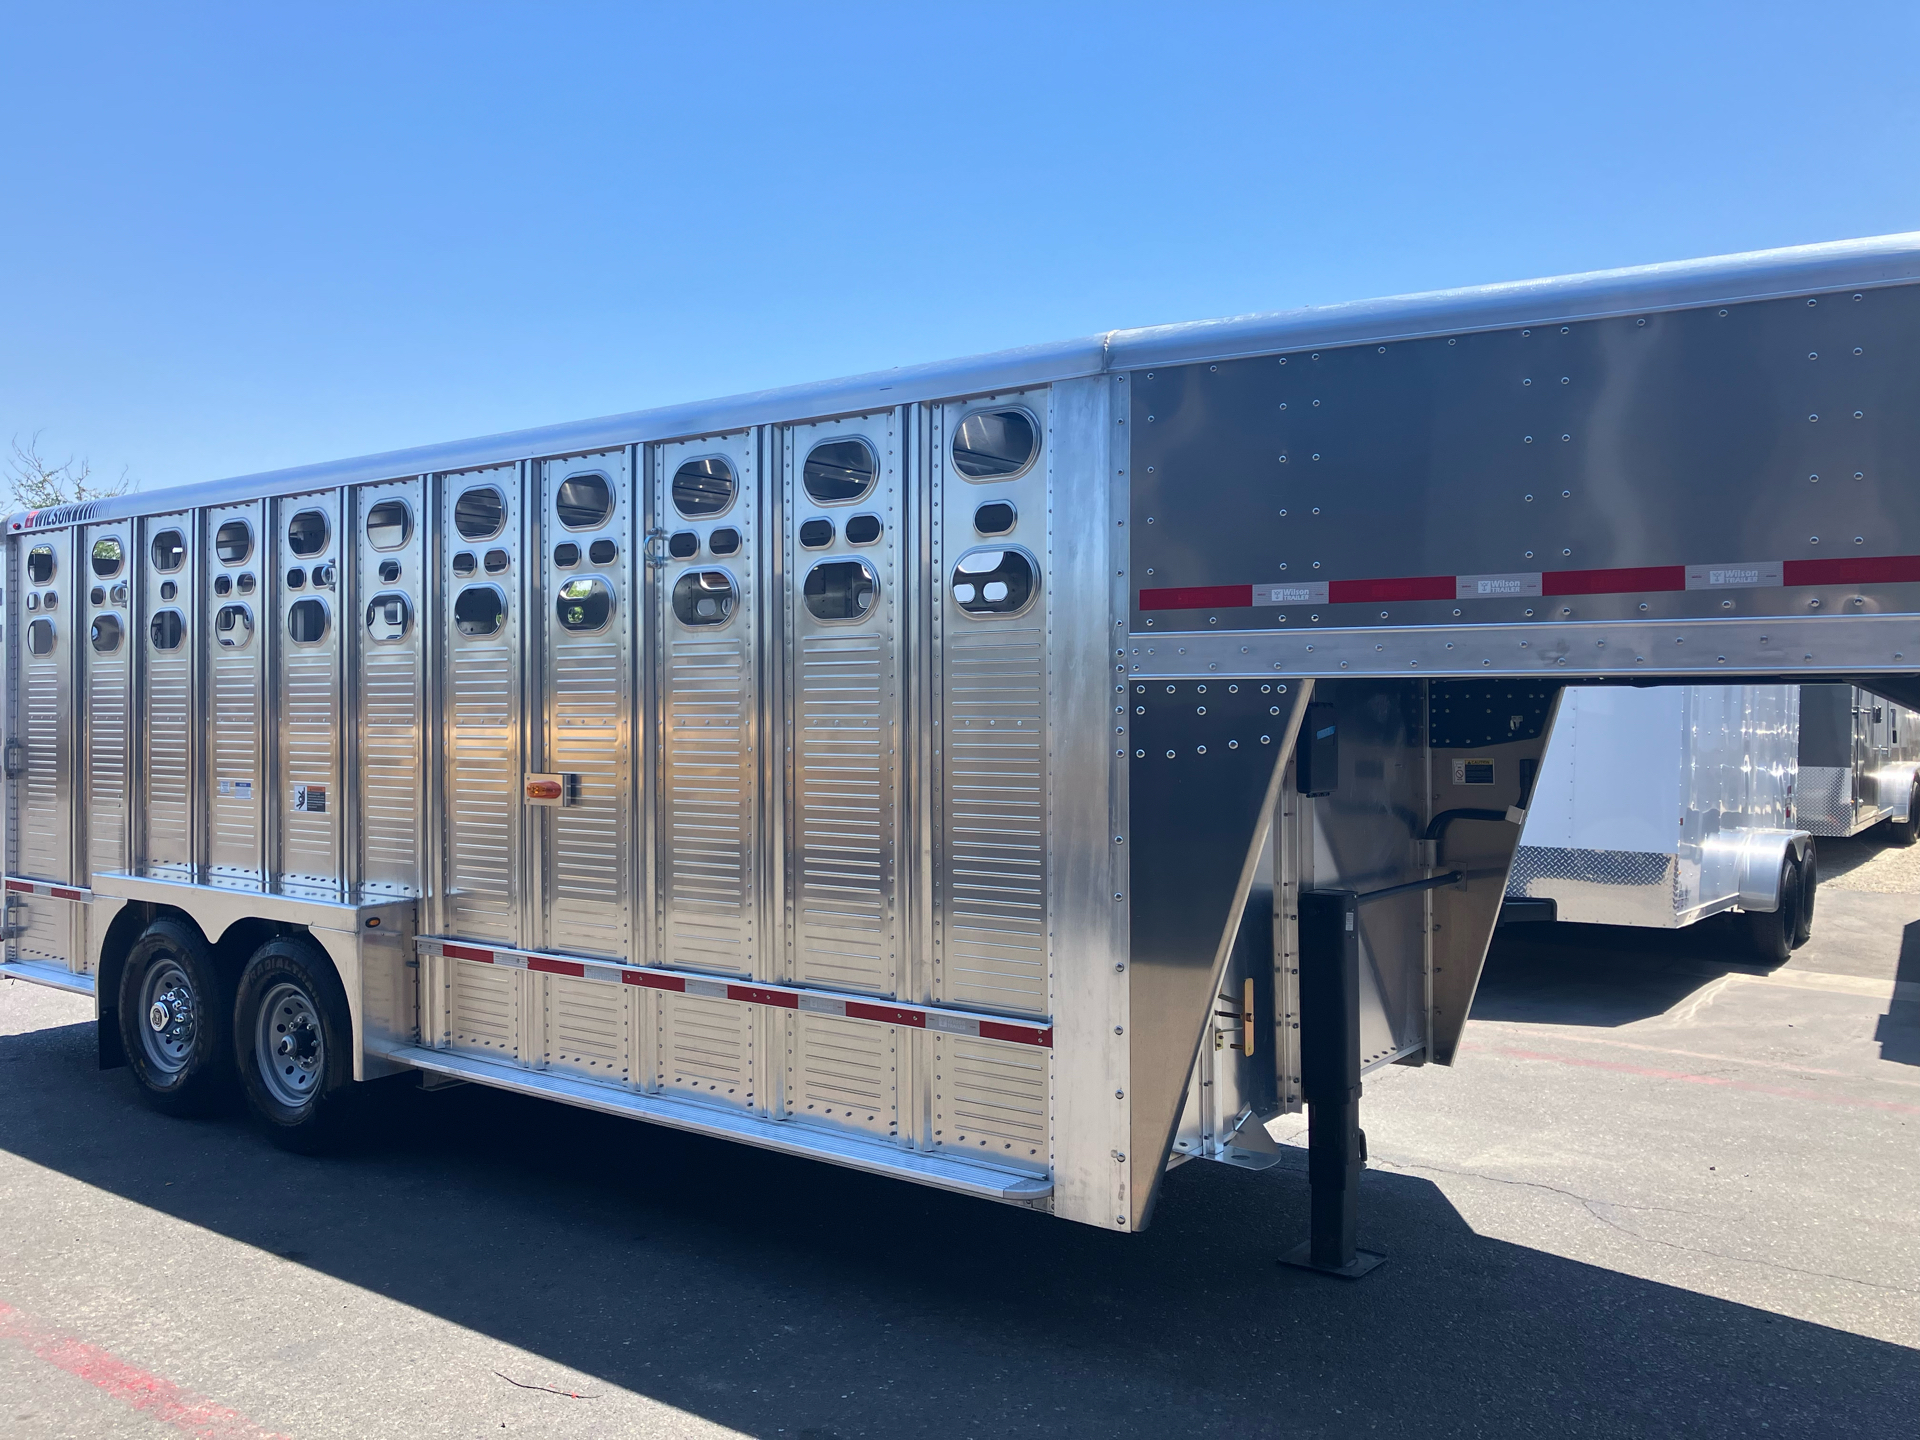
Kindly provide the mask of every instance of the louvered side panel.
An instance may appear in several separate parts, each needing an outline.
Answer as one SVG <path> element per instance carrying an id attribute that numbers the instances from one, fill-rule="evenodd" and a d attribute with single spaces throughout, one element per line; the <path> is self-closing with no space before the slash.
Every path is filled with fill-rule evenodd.
<path id="1" fill-rule="evenodd" d="M 711 641 L 680 637 L 671 641 L 666 678 L 660 871 L 663 876 L 663 963 L 744 974 L 752 971 L 756 948 L 756 908 L 753 728 L 753 658 L 748 640 L 736 635 Z"/>
<path id="2" fill-rule="evenodd" d="M 20 862 L 24 874 L 43 879 L 68 880 L 67 821 L 65 802 L 66 771 L 63 670 L 67 662 L 64 637 L 59 649 L 46 658 L 28 658 L 24 663 L 23 699 L 27 769 L 21 789 Z"/>
<path id="3" fill-rule="evenodd" d="M 455 961 L 451 968 L 448 1024 L 451 1047 L 517 1058 L 519 1052 L 521 983 L 524 971 L 472 962 Z"/>
<path id="4" fill-rule="evenodd" d="M 1036 1047 L 1010 1045 L 958 1036 L 934 1034 L 933 1140 L 935 1148 L 962 1151 L 973 1157 L 1036 1173 L 1046 1173 L 1051 1163 L 1049 1131 L 1051 1051 Z"/>
<path id="5" fill-rule="evenodd" d="M 261 878 L 261 762 L 262 690 L 257 636 L 242 647 L 222 647 L 215 636 L 210 642 L 211 708 L 208 754 L 211 771 L 209 860 L 210 878 L 215 883 L 258 883 Z"/>
<path id="6" fill-rule="evenodd" d="M 658 1088 L 749 1110 L 753 1105 L 753 1024 L 756 1007 L 718 999 L 670 993 L 660 995 L 657 1013 Z"/>
<path id="7" fill-rule="evenodd" d="M 562 949 L 620 957 L 628 953 L 631 937 L 628 873 L 633 838 L 628 797 L 630 778 L 625 734 L 628 705 L 627 667 L 616 635 L 587 639 L 555 637 L 552 675 L 550 757 L 554 770 L 578 776 L 578 793 L 571 804 L 553 810 L 547 895 L 549 943 Z"/>
<path id="8" fill-rule="evenodd" d="M 505 645 L 454 645 L 450 655 L 447 707 L 449 771 L 446 784 L 448 889 L 447 900 L 452 928 L 459 934 L 511 942 L 518 937 L 514 889 L 520 774 L 515 708 L 517 658 Z"/>
<path id="9" fill-rule="evenodd" d="M 149 651 L 146 672 L 145 755 L 145 799 L 144 814 L 146 866 L 149 873 L 170 878 L 194 879 L 191 795 L 191 666 L 185 647 L 169 652 Z"/>
<path id="10" fill-rule="evenodd" d="M 590 1077 L 625 1083 L 630 1079 L 632 1004 L 639 998 L 632 988 L 551 975 L 545 977 L 546 1059 L 552 1068 L 570 1070 Z"/>
<path id="11" fill-rule="evenodd" d="M 286 881 L 312 889 L 330 889 L 337 885 L 340 867 L 337 841 L 339 796 L 336 781 L 339 729 L 335 657 L 331 643 L 310 650 L 289 645 L 282 668 L 284 681 L 281 695 L 285 782 L 294 799 L 283 812 L 282 868 Z"/>
<path id="12" fill-rule="evenodd" d="M 118 649 L 105 655 L 96 652 L 88 655 L 87 804 L 87 836 L 90 873 L 122 872 L 126 866 L 126 840 L 128 769 L 127 685 L 128 681 L 127 644 L 124 640 Z"/>
<path id="13" fill-rule="evenodd" d="M 945 783 L 941 863 L 943 995 L 954 1003 L 1042 1015 L 1048 1008 L 1045 731 L 1045 636 L 1039 629 L 949 626 L 945 637 L 944 718 Z"/>
<path id="14" fill-rule="evenodd" d="M 792 786 L 794 791 L 792 888 L 795 978 L 803 983 L 881 994 L 895 993 L 895 891 L 894 668 L 890 635 L 869 633 L 802 637 L 797 655 Z"/>
<path id="15" fill-rule="evenodd" d="M 362 882 L 370 892 L 404 895 L 419 895 L 420 764 L 422 689 L 417 643 L 391 647 L 368 645 L 362 659 L 360 751 Z"/>
<path id="16" fill-rule="evenodd" d="M 898 1136 L 899 1032 L 895 1026 L 800 1012 L 788 1018 L 786 1112 L 795 1121 L 890 1138 Z"/>

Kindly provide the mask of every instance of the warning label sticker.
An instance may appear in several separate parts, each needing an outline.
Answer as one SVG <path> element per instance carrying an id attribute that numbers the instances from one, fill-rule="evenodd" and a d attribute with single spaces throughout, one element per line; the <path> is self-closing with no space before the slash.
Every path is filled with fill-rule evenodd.
<path id="1" fill-rule="evenodd" d="M 217 794 L 222 798 L 230 798 L 244 800 L 252 800 L 254 783 L 251 779 L 237 779 L 223 778 L 217 781 Z"/>
<path id="2" fill-rule="evenodd" d="M 1453 783 L 1457 785 L 1495 785 L 1495 762 L 1490 759 L 1455 759 L 1452 763 Z"/>
<path id="3" fill-rule="evenodd" d="M 293 807 L 294 812 L 314 814 L 327 812 L 327 786 L 323 784 L 295 783 L 293 787 Z"/>

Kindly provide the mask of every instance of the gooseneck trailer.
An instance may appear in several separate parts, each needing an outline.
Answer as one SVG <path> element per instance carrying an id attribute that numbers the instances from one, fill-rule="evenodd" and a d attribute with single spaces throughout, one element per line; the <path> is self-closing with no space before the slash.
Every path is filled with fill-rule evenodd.
<path id="1" fill-rule="evenodd" d="M 1352 1270 L 1360 1082 L 1377 1065 L 1453 1061 L 1507 881 L 1528 793 L 1567 683 L 1845 683 L 1920 698 L 1920 235 L 1163 328 L 30 513 L 6 522 L 7 974 L 94 995 L 102 1064 L 125 1064 L 156 1105 L 191 1109 L 235 1071 L 261 1121 L 302 1145 L 349 1115 L 356 1082 L 409 1070 L 542 1096 L 1132 1231 L 1145 1225 L 1173 1162 L 1272 1163 L 1271 1119 L 1310 1108 L 1315 1263 Z"/>

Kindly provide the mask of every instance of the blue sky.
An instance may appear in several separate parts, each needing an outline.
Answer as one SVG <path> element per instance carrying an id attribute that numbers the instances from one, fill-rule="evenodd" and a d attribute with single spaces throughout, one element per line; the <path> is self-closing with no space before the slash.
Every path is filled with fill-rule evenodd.
<path id="1" fill-rule="evenodd" d="M 1 0 L 0 440 L 44 430 L 43 448 L 160 486 L 1159 322 L 1920 228 L 1920 7 L 1905 5 L 928 5 L 50 5 Z"/>

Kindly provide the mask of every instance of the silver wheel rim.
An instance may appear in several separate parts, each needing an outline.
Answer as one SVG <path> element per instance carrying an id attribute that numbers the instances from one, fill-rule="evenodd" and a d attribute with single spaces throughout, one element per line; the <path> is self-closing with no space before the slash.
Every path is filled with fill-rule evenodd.
<path id="1" fill-rule="evenodd" d="M 324 1072 L 325 1056 L 323 1033 L 317 1009 L 305 991 L 291 982 L 281 982 L 270 989 L 259 1011 L 255 1041 L 255 1054 L 258 1071 L 269 1094 L 285 1107 L 298 1109 L 316 1092 Z"/>
<path id="2" fill-rule="evenodd" d="M 183 1071 L 192 1057 L 197 1030 L 198 1008 L 190 979 L 181 964 L 171 956 L 163 955 L 150 965 L 142 985 L 140 1031 L 144 1055 L 152 1069 L 171 1077 Z"/>

